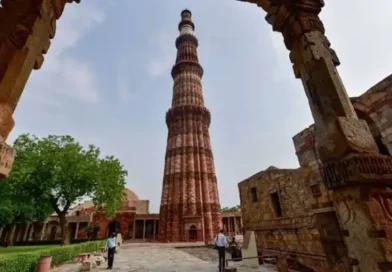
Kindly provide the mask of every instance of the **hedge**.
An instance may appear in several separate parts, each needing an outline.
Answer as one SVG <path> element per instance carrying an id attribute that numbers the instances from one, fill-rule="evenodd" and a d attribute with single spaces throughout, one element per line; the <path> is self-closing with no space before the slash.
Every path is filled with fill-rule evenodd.
<path id="1" fill-rule="evenodd" d="M 105 241 L 101 240 L 102 241 L 96 241 L 83 243 L 79 244 L 62 246 L 40 250 L 35 251 L 28 253 L 18 254 L 18 253 L 0 256 L 0 272 L 34 272 L 37 264 L 41 256 L 52 256 L 52 265 L 56 265 L 64 262 L 70 260 L 80 253 L 89 252 L 93 252 L 100 248 L 104 246 Z"/>
<path id="2" fill-rule="evenodd" d="M 59 240 L 38 240 L 36 241 L 15 241 L 13 244 L 13 246 L 29 246 L 48 245 L 61 245 L 63 241 Z M 71 244 L 75 244 L 82 243 L 90 241 L 94 241 L 103 240 L 101 239 L 71 239 L 70 242 Z M 0 242 L 0 246 L 5 246 L 5 244 L 1 243 Z"/>

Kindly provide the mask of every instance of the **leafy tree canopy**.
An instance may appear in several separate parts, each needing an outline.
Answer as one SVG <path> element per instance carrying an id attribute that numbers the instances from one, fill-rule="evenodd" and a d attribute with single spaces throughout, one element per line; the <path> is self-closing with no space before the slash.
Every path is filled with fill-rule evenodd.
<path id="1" fill-rule="evenodd" d="M 240 205 L 235 205 L 237 206 L 229 207 L 224 207 L 220 210 L 223 212 L 230 212 L 239 211 L 241 210 Z"/>
<path id="2" fill-rule="evenodd" d="M 59 216 L 62 229 L 63 242 L 67 243 L 69 239 L 67 236 L 67 228 L 65 220 L 65 216 L 69 209 L 76 201 L 80 201 L 85 197 L 91 197 L 97 206 L 106 213 L 107 217 L 112 217 L 120 207 L 124 197 L 124 192 L 125 178 L 127 174 L 119 160 L 111 156 L 100 158 L 100 149 L 92 145 L 84 148 L 70 136 L 61 136 L 51 135 L 45 138 L 39 138 L 27 134 L 23 134 L 18 137 L 14 143 L 17 152 L 13 169 L 10 176 L 13 179 L 22 180 L 28 191 L 44 203 L 49 203 L 52 208 Z M 15 164 L 20 164 L 21 166 L 15 168 Z"/>
<path id="3" fill-rule="evenodd" d="M 12 245 L 15 228 L 16 224 L 34 221 L 42 221 L 50 215 L 53 211 L 49 203 L 40 201 L 40 200 L 34 192 L 30 192 L 28 184 L 25 183 L 23 177 L 18 174 L 23 173 L 23 165 L 16 162 L 13 166 L 13 170 L 15 174 L 0 182 L 0 226 L 4 227 L 8 225 L 11 226 L 7 241 L 8 245 Z"/>

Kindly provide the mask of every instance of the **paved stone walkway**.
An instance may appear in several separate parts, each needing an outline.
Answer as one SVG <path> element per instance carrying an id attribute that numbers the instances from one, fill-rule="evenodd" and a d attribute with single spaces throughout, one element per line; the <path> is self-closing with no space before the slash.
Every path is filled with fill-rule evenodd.
<path id="1" fill-rule="evenodd" d="M 207 248 L 196 247 L 190 248 L 177 248 L 173 245 L 161 244 L 123 244 L 119 251 L 115 256 L 113 271 L 124 272 L 140 271 L 141 272 L 186 272 L 190 271 L 195 272 L 214 272 L 218 271 L 217 264 L 217 255 L 215 250 Z M 276 270 L 271 267 L 261 267 L 258 269 L 250 269 L 242 266 L 241 262 L 234 263 L 238 268 L 238 272 L 275 272 Z M 81 264 L 65 264 L 50 271 L 54 272 L 75 272 L 80 270 Z M 105 263 L 93 271 L 101 271 L 106 270 L 107 264 Z"/>

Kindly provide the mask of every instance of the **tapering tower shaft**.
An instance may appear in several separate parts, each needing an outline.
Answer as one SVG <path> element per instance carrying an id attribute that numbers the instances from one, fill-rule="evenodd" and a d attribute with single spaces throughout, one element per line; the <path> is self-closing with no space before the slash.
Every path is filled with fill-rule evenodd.
<path id="1" fill-rule="evenodd" d="M 166 115 L 166 122 L 168 129 L 168 134 L 160 212 L 159 239 L 164 242 L 199 241 L 210 242 L 221 227 L 221 214 L 217 183 L 209 133 L 210 113 L 204 105 L 201 80 L 203 75 L 203 69 L 199 63 L 197 53 L 198 41 L 194 34 L 195 27 L 189 10 L 184 10 L 181 14 L 181 21 L 179 25 L 180 36 L 176 39 L 177 55 L 176 62 L 172 70 L 172 76 L 174 81 L 172 105 Z"/>

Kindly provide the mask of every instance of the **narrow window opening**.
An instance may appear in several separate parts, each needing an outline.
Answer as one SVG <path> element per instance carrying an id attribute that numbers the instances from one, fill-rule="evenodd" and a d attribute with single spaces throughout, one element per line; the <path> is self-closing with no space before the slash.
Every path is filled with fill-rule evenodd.
<path id="1" fill-rule="evenodd" d="M 381 138 L 381 136 L 377 136 L 379 137 L 375 137 L 376 144 L 377 144 L 379 151 L 380 154 L 390 156 L 390 155 L 389 151 L 387 147 L 383 142 Z"/>
<path id="2" fill-rule="evenodd" d="M 282 217 L 282 209 L 280 203 L 279 196 L 277 192 L 271 194 L 271 198 L 275 213 L 276 217 Z"/>
<path id="3" fill-rule="evenodd" d="M 256 187 L 252 187 L 251 190 L 251 194 L 252 202 L 257 202 L 258 200 L 257 192 Z"/>

